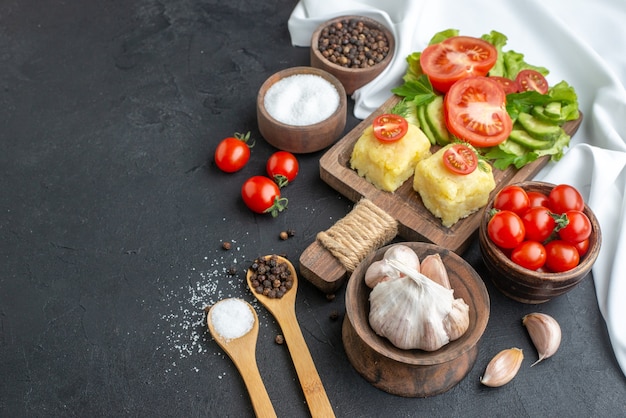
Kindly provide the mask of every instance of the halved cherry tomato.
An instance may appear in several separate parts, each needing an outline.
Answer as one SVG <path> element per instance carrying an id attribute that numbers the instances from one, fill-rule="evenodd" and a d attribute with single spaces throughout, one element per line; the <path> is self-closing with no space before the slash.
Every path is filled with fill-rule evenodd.
<path id="1" fill-rule="evenodd" d="M 501 143 L 507 139 L 512 129 L 512 121 L 506 109 L 506 94 L 500 85 L 487 77 L 469 77 L 458 81 L 450 89 L 444 98 L 444 109 L 447 128 L 452 134 L 476 147 L 491 147 Z"/>
<path id="2" fill-rule="evenodd" d="M 518 87 L 520 92 L 529 91 L 536 91 L 542 94 L 546 94 L 549 88 L 548 82 L 542 74 L 535 70 L 529 69 L 525 69 L 518 73 L 515 80 L 519 87 Z"/>
<path id="3" fill-rule="evenodd" d="M 527 194 L 529 198 L 529 202 L 530 207 L 536 207 L 538 206 L 549 207 L 549 201 L 548 196 L 540 192 L 534 191 L 527 191 Z"/>
<path id="4" fill-rule="evenodd" d="M 478 159 L 476 153 L 466 145 L 460 143 L 456 143 L 446 149 L 443 155 L 443 162 L 445 167 L 452 172 L 457 174 L 464 175 L 472 173 L 476 168 L 478 164 Z"/>
<path id="5" fill-rule="evenodd" d="M 244 182 L 241 190 L 241 194 L 245 204 L 251 210 L 256 213 L 270 213 L 274 218 L 280 212 L 286 208 L 287 204 L 287 199 L 281 197 L 280 190 L 277 184 L 270 178 L 263 176 L 253 176 Z"/>
<path id="6" fill-rule="evenodd" d="M 507 95 L 508 94 L 515 93 L 519 91 L 519 86 L 516 81 L 505 77 L 495 76 L 490 76 L 489 78 L 493 80 L 498 82 L 503 88 L 503 89 Z"/>
<path id="7" fill-rule="evenodd" d="M 490 238 L 499 248 L 510 249 L 517 247 L 524 240 L 525 234 L 525 228 L 522 220 L 518 215 L 511 211 L 504 210 L 495 213 L 490 220 L 487 226 L 487 231 Z"/>
<path id="8" fill-rule="evenodd" d="M 564 227 L 558 230 L 558 235 L 563 240 L 574 244 L 588 239 L 592 231 L 592 225 L 587 215 L 580 211 L 575 210 L 571 210 L 564 213 L 568 221 Z"/>
<path id="9" fill-rule="evenodd" d="M 499 210 L 510 210 L 521 216 L 528 210 L 530 203 L 527 193 L 522 187 L 514 185 L 508 185 L 499 191 L 494 200 L 493 207 Z"/>
<path id="10" fill-rule="evenodd" d="M 250 138 L 250 131 L 246 134 L 235 133 L 233 137 L 228 137 L 219 142 L 214 154 L 214 160 L 219 169 L 228 173 L 232 173 L 240 170 L 246 165 L 250 157 L 250 147 L 254 145 L 247 144 Z"/>
<path id="11" fill-rule="evenodd" d="M 554 231 L 557 224 L 554 218 L 548 208 L 539 206 L 529 208 L 522 216 L 522 219 L 524 223 L 526 234 L 525 239 L 534 241 L 543 242 L 549 238 Z"/>
<path id="12" fill-rule="evenodd" d="M 295 179 L 299 170 L 299 164 L 296 157 L 292 153 L 285 151 L 277 151 L 268 158 L 266 165 L 266 169 L 268 176 L 274 180 L 280 188 L 284 187 Z"/>
<path id="13" fill-rule="evenodd" d="M 510 257 L 512 261 L 521 266 L 531 270 L 537 270 L 544 266 L 547 258 L 546 248 L 540 242 L 532 241 L 524 241 L 513 250 Z"/>
<path id="14" fill-rule="evenodd" d="M 408 129 L 408 123 L 406 119 L 399 115 L 393 114 L 382 114 L 374 119 L 373 126 L 374 135 L 380 142 L 394 142 L 401 139 L 406 133 Z"/>
<path id="15" fill-rule="evenodd" d="M 570 270 L 578 265 L 580 260 L 580 256 L 575 246 L 567 242 L 560 240 L 553 240 L 546 244 L 545 248 L 547 253 L 546 266 L 551 272 L 562 272 Z"/>
<path id="16" fill-rule="evenodd" d="M 455 36 L 436 44 L 431 45 L 424 49 L 420 57 L 420 64 L 423 71 L 428 77 L 433 87 L 442 93 L 446 93 L 455 82 L 463 78 L 471 76 L 485 76 L 497 60 L 497 49 L 491 44 L 481 39 L 467 36 Z"/>
<path id="17" fill-rule="evenodd" d="M 558 184 L 549 192 L 549 207 L 555 214 L 562 214 L 570 210 L 575 210 L 582 211 L 584 208 L 584 199 L 578 190 L 572 186 L 567 184 Z"/>

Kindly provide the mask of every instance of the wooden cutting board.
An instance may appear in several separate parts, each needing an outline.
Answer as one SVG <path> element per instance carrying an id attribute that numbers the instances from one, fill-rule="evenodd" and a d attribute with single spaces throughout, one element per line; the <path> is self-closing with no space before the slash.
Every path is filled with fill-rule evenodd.
<path id="1" fill-rule="evenodd" d="M 397 96 L 393 96 L 380 107 L 328 150 L 320 160 L 320 178 L 354 203 L 365 197 L 398 221 L 398 235 L 407 241 L 415 241 L 430 242 L 460 254 L 466 249 L 479 226 L 480 211 L 460 220 L 449 228 L 443 226 L 440 219 L 431 214 L 424 206 L 419 195 L 412 187 L 412 177 L 393 193 L 384 191 L 378 189 L 351 169 L 349 163 L 353 147 L 365 128 L 370 125 L 375 117 L 390 110 L 401 99 Z M 300 256 L 300 272 L 302 276 L 326 293 L 333 293 L 342 285 L 348 273 L 335 257 L 316 240 Z M 520 182 L 534 177 L 550 160 L 547 155 L 517 170 L 513 166 L 505 170 L 492 169 L 497 187 L 491 192 L 491 198 L 507 184 Z M 562 127 L 570 136 L 574 136 L 582 121 L 582 114 L 577 120 L 568 122 Z"/>

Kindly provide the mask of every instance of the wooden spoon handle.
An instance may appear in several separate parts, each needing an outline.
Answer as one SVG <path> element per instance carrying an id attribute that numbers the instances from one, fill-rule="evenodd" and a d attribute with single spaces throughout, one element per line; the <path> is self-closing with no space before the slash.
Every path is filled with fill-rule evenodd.
<path id="1" fill-rule="evenodd" d="M 238 369 L 243 379 L 251 400 L 256 417 L 261 418 L 272 418 L 277 417 L 274 409 L 260 374 L 254 354 L 238 356 L 237 360 L 232 359 Z"/>
<path id="2" fill-rule="evenodd" d="M 294 314 L 284 316 L 281 326 L 285 339 L 310 411 L 313 418 L 320 417 L 334 417 L 335 415 L 314 363 L 299 326 Z"/>

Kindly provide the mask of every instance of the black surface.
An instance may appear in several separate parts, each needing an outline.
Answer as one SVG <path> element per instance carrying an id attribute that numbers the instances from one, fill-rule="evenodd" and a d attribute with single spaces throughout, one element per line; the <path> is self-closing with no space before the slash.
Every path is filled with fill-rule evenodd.
<path id="1" fill-rule="evenodd" d="M 308 64 L 308 49 L 291 47 L 286 24 L 295 1 L 214 1 L 173 0 L 45 1 L 23 0 L 0 2 L 0 118 L 1 160 L 0 229 L 0 416 L 249 416 L 253 413 L 246 389 L 235 367 L 205 331 L 202 308 L 226 297 L 237 296 L 254 301 L 243 285 L 244 271 L 255 256 L 283 252 L 296 261 L 318 232 L 327 229 L 350 210 L 352 204 L 318 179 L 318 161 L 322 153 L 300 156 L 301 174 L 284 192 L 290 207 L 276 219 L 247 211 L 238 194 L 246 177 L 263 173 L 265 160 L 274 150 L 259 137 L 255 119 L 255 101 L 258 88 L 269 75 L 283 68 Z M 564 297 L 539 306 L 522 305 L 505 298 L 490 285 L 475 242 L 465 256 L 485 279 L 492 301 L 491 317 L 474 368 L 462 382 L 447 393 L 428 399 L 400 398 L 375 389 L 354 371 L 344 353 L 340 330 L 344 311 L 343 290 L 332 301 L 304 280 L 298 293 L 297 316 L 337 416 L 616 416 L 625 414 L 626 384 L 614 358 L 597 304 L 591 277 Z M 279 417 L 309 415 L 286 346 L 273 342 L 280 329 L 262 306 L 254 302 L 261 321 L 257 355 L 259 367 Z M 521 323 L 522 315 L 534 311 L 550 313 L 562 324 L 563 343 L 555 357 L 530 368 L 537 356 Z M 250 164 L 240 173 L 222 174 L 211 161 L 218 140 L 235 132 L 249 130 L 257 139 Z M 523 348 L 527 359 L 517 377 L 505 387 L 491 390 L 478 384 L 487 361 L 501 349 L 513 346 Z M 279 231 L 293 227 L 297 234 L 286 242 L 278 239 Z M 350 111 L 346 132 L 358 123 Z M 231 251 L 222 250 L 221 241 L 233 241 Z M 226 272 L 231 266 L 239 270 L 234 277 Z"/>

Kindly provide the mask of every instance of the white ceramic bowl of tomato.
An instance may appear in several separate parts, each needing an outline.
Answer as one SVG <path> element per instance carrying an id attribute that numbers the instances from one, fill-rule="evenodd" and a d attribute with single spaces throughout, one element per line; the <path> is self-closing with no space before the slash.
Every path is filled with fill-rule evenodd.
<path id="1" fill-rule="evenodd" d="M 505 295 L 520 302 L 536 304 L 545 302 L 572 289 L 587 277 L 598 256 L 601 245 L 601 231 L 597 219 L 578 191 L 571 185 L 530 181 L 504 186 L 483 210 L 479 231 L 479 241 L 482 255 L 493 283 Z"/>

